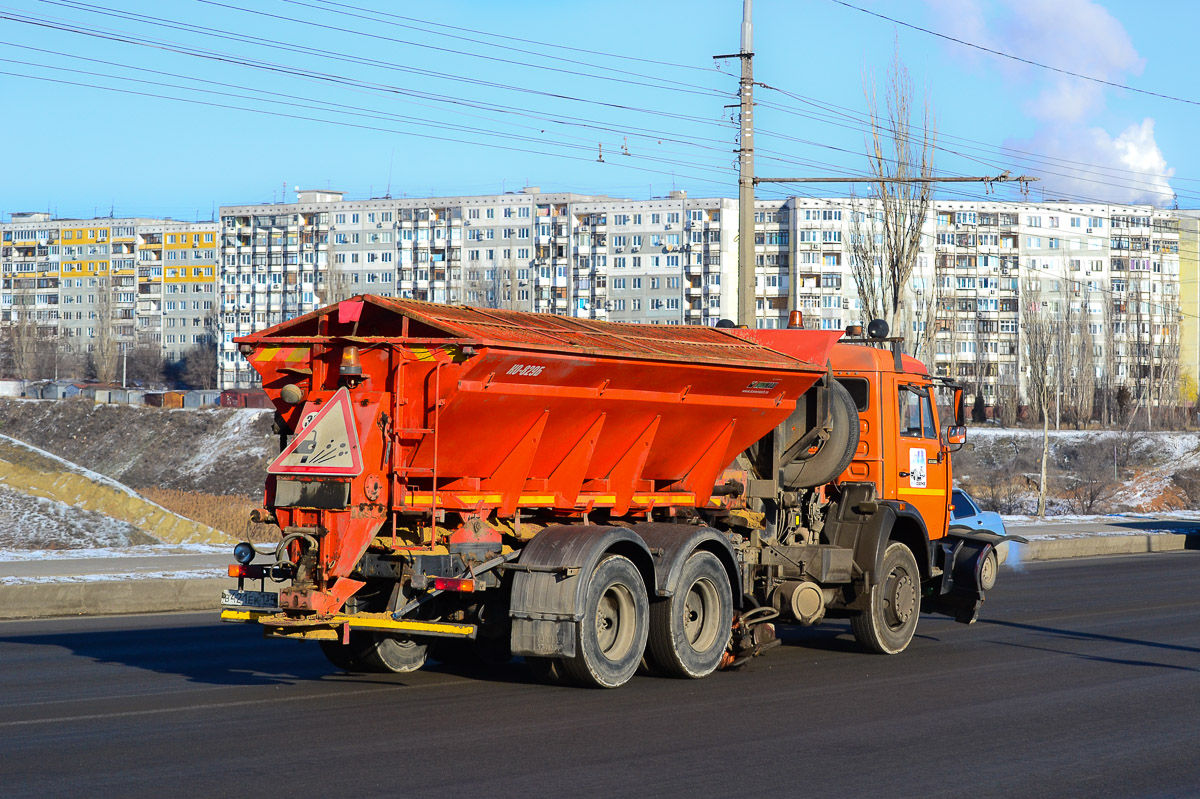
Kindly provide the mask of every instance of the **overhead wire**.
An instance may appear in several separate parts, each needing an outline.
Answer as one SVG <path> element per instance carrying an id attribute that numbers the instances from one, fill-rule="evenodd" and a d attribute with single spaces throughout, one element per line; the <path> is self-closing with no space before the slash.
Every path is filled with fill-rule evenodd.
<path id="1" fill-rule="evenodd" d="M 991 48 L 887 16 L 852 4 L 843 0 L 829 0 L 834 3 L 892 23 L 904 27 L 1000 57 L 1068 76 L 1095 83 L 1172 101 L 1193 105 L 1200 105 L 1199 101 L 1136 87 L 1050 65 Z"/>
<path id="2" fill-rule="evenodd" d="M 70 7 L 100 8 L 101 7 L 89 6 L 86 4 L 75 2 L 69 4 L 61 2 L 60 0 L 42 0 L 42 2 L 50 2 L 54 4 Z M 280 46 L 278 42 L 273 42 L 270 40 L 264 40 L 257 37 L 250 37 L 250 39 L 266 44 L 268 46 Z M 564 97 L 560 95 L 551 95 L 559 98 L 560 99 L 571 99 L 588 101 L 584 98 L 578 98 Z M 1119 188 L 1125 188 L 1117 184 L 1107 183 L 1100 181 L 1091 181 L 1094 182 L 1098 182 Z M 1079 176 L 1073 175 L 1061 175 L 1064 177 L 1075 179 L 1081 179 L 1086 180 L 1086 178 L 1079 178 Z M 773 135 L 771 131 L 767 130 L 760 130 L 760 135 Z M 642 112 L 652 112 L 652 109 L 635 109 L 631 108 L 630 110 Z M 826 146 L 831 148 L 829 149 L 839 149 L 828 145 L 821 145 L 820 143 L 808 142 L 817 146 Z M 211 35 L 211 32 L 207 30 L 196 31 L 192 29 L 193 32 L 199 32 L 207 35 Z M 314 54 L 321 55 L 326 57 L 330 57 L 330 53 L 327 51 Z M 1171 192 L 1172 196 L 1177 200 L 1179 196 L 1177 192 Z M 799 97 L 784 90 L 779 90 L 793 97 Z M 505 86 L 504 88 L 512 88 L 520 90 L 520 87 Z M 792 113 L 796 113 L 795 109 L 785 109 Z M 286 47 L 283 49 L 289 49 L 294 52 L 298 50 Z M 361 63 L 362 59 L 350 59 Z M 960 153 L 955 153 L 964 157 L 970 157 Z M 1086 199 L 1081 196 L 1079 198 L 1082 202 Z M 211 0 L 200 0 L 203 2 L 211 2 Z M 159 24 L 152 20 L 151 21 L 152 24 Z M 800 112 L 800 116 L 807 116 L 801 112 Z M 1160 192 L 1162 194 L 1166 196 L 1167 192 Z M 447 77 L 443 72 L 440 76 Z M 244 39 L 236 39 L 234 40 L 244 41 Z M 395 67 L 395 65 L 387 65 L 385 66 Z M 298 51 L 305 52 L 303 48 Z M 771 107 L 769 104 L 765 104 L 767 107 Z M 852 126 L 842 125 L 846 127 L 854 127 Z M 242 63 L 247 63 L 243 59 Z M 429 99 L 438 99 L 432 97 Z M 830 124 L 839 124 L 830 122 Z M 221 6 L 225 4 L 217 4 Z M 375 65 L 379 65 L 377 61 Z M 776 87 L 768 87 L 772 89 Z M 1054 173 L 1058 175 L 1062 173 Z M 669 113 L 667 116 L 671 116 Z M 195 54 L 194 52 L 190 54 Z"/>

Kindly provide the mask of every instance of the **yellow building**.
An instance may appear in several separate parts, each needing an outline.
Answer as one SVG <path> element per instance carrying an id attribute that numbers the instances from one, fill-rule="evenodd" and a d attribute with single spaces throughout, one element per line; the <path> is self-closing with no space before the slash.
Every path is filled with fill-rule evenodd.
<path id="1" fill-rule="evenodd" d="M 192 223 L 142 218 L 59 220 L 46 213 L 13 213 L 10 222 L 0 224 L 0 324 L 33 319 L 44 337 L 59 337 L 75 350 L 92 351 L 98 337 L 108 335 L 123 348 L 145 345 L 160 346 L 164 359 L 177 360 L 190 348 L 210 338 L 218 260 L 215 223 Z"/>

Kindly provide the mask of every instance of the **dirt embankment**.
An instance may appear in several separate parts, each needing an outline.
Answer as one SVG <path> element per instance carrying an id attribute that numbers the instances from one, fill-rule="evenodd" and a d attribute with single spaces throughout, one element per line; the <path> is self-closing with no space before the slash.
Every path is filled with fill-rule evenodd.
<path id="1" fill-rule="evenodd" d="M 19 439 L 116 480 L 136 490 L 161 489 L 252 498 L 261 502 L 266 468 L 278 450 L 277 439 L 271 432 L 273 417 L 269 411 L 227 409 L 167 410 L 145 407 L 94 404 L 89 400 L 78 398 L 61 401 L 0 400 L 0 433 Z"/>
<path id="2" fill-rule="evenodd" d="M 277 530 L 249 524 L 249 511 L 262 504 L 267 465 L 278 451 L 278 438 L 271 433 L 273 414 L 268 411 L 227 409 L 176 410 L 114 405 L 96 405 L 83 398 L 62 401 L 0 400 L 0 432 L 123 484 L 156 504 L 236 539 L 269 540 Z M 85 513 L 59 513 L 72 522 L 67 537 L 74 542 L 134 539 L 119 523 L 102 536 L 79 527 Z M 26 489 L 18 476 L 3 487 L 20 491 Z M 0 520 L 14 514 L 5 512 L 4 496 L 0 496 Z M 28 512 L 22 515 L 26 521 L 33 518 Z M 27 499 L 21 507 L 31 508 Z"/>

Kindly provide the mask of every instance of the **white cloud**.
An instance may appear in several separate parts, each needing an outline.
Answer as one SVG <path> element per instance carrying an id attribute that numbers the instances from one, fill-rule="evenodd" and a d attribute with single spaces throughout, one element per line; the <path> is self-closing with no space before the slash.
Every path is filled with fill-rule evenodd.
<path id="1" fill-rule="evenodd" d="M 1025 170 L 1041 177 L 1041 183 L 1033 184 L 1046 199 L 1085 197 L 1100 198 L 1113 202 L 1140 204 L 1170 205 L 1174 197 L 1168 179 L 1174 174 L 1154 139 L 1154 119 L 1146 118 L 1142 122 L 1133 124 L 1114 137 L 1102 128 L 1079 125 L 1046 126 L 1028 140 L 1007 142 L 1007 146 L 1059 160 L 1036 169 Z"/>
<path id="2" fill-rule="evenodd" d="M 1170 203 L 1172 197 L 1168 178 L 1173 174 L 1154 138 L 1154 120 L 1150 118 L 1131 124 L 1115 136 L 1091 121 L 1104 110 L 1107 88 L 1102 84 L 976 52 L 967 62 L 978 68 L 1000 72 L 1008 82 L 1028 90 L 1023 112 L 1040 125 L 1030 139 L 1007 142 L 1008 146 L 1054 158 L 1083 163 L 1088 166 L 1065 164 L 1046 166 L 1042 175 L 1047 197 L 1057 194 L 1124 202 Z M 1119 84 L 1142 72 L 1145 64 L 1122 24 L 1094 0 L 925 0 L 935 12 L 939 31 L 1011 55 Z M 947 43 L 947 49 L 957 58 L 965 51 L 960 44 Z M 1034 165 L 1022 170 L 1037 175 Z"/>

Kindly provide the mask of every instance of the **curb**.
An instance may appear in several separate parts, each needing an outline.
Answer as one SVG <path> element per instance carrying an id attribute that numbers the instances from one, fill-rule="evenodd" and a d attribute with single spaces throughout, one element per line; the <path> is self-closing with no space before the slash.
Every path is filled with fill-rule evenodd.
<path id="1" fill-rule="evenodd" d="M 0 620 L 9 620 L 94 615 L 110 615 L 209 610 L 216 614 L 219 610 L 220 593 L 224 588 L 237 588 L 237 580 L 224 578 L 160 579 L 149 578 L 142 580 L 61 582 L 0 586 Z M 1138 534 L 1126 535 L 1036 539 L 1025 545 L 1013 544 L 1006 562 L 1010 567 L 1020 563 L 1076 558 L 1190 550 L 1200 550 L 1200 534 Z"/>
<path id="2" fill-rule="evenodd" d="M 59 582 L 0 586 L 0 619 L 8 620 L 91 615 L 111 615 L 203 610 L 218 611 L 222 589 L 237 587 L 237 580 L 224 578 L 148 579 L 143 580 Z"/>
<path id="3" fill-rule="evenodd" d="M 1200 549 L 1200 534 L 1163 534 L 1150 534 L 1085 536 L 1073 538 L 1058 538 L 1032 539 L 1028 545 L 1013 544 L 1009 557 L 1009 563 L 1054 560 L 1072 558 L 1136 554 Z"/>

